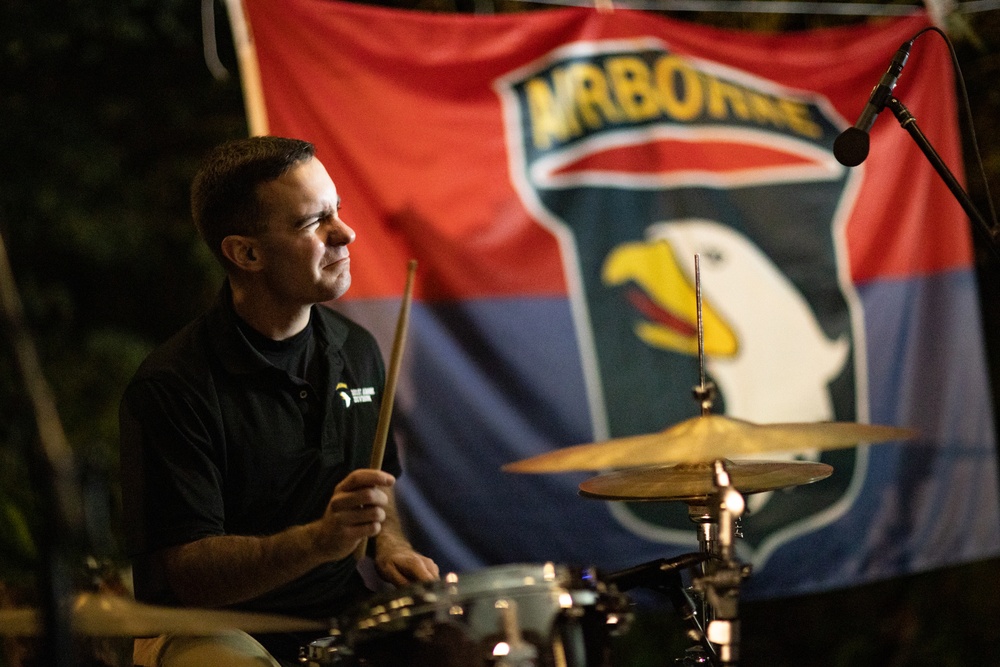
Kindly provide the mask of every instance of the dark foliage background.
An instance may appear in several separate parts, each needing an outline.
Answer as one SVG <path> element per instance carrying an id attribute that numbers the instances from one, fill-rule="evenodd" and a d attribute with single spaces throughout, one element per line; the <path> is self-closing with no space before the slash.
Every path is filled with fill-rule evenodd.
<path id="1" fill-rule="evenodd" d="M 6 246 L 30 331 L 57 402 L 62 425 L 95 494 L 106 506 L 109 529 L 100 543 L 81 547 L 81 553 L 120 562 L 117 462 L 117 403 L 124 384 L 145 354 L 203 308 L 216 290 L 222 275 L 197 238 L 188 215 L 187 186 L 202 153 L 220 141 L 248 133 L 225 11 L 216 3 L 218 51 L 231 76 L 217 81 L 209 72 L 202 53 L 201 6 L 193 0 L 15 0 L 0 7 L 0 236 Z M 1000 665 L 1000 611 L 997 561 L 988 561 L 827 594 L 744 604 L 744 665 Z M 31 603 L 43 516 L 38 484 L 30 481 L 29 461 L 38 448 L 37 426 L 6 335 L 0 338 L 0 604 Z M 958 49 L 991 190 L 1000 191 L 1000 85 L 1000 9 L 953 15 L 948 29 Z M 615 642 L 616 663 L 634 666 L 672 664 L 684 646 L 676 619 L 666 612 L 639 616 L 631 631 Z M 675 18 L 737 29 L 781 31 L 875 20 L 834 14 L 785 14 L 664 11 Z M 977 258 L 992 376 L 997 377 L 1000 281 L 996 255 L 980 241 Z M 541 11 L 548 7 L 509 0 L 390 0 L 378 3 L 428 11 Z M 983 212 L 990 210 L 965 126 L 969 190 Z M 13 664 L 18 654 L 6 640 L 0 664 Z"/>

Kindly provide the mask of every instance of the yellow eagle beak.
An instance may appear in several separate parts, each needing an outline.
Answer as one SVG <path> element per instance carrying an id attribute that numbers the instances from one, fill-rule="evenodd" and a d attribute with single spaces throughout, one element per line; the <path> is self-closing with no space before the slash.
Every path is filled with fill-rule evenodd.
<path id="1" fill-rule="evenodd" d="M 630 304 L 643 316 L 634 326 L 635 333 L 642 341 L 651 346 L 693 355 L 698 354 L 696 290 L 694 286 L 681 269 L 668 242 L 662 240 L 653 242 L 631 242 L 617 246 L 605 260 L 602 272 L 602 281 L 609 286 L 617 286 L 632 282 L 626 293 Z M 705 355 L 723 357 L 735 356 L 738 349 L 738 341 L 734 332 L 712 305 L 703 299 L 702 309 Z"/>

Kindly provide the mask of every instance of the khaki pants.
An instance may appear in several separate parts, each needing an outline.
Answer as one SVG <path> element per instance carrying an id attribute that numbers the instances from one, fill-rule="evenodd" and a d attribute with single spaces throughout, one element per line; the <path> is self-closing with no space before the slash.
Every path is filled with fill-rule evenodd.
<path id="1" fill-rule="evenodd" d="M 242 631 L 233 631 L 214 635 L 197 637 L 166 635 L 153 638 L 135 639 L 133 660 L 135 665 L 143 667 L 282 667 L 254 638 Z"/>

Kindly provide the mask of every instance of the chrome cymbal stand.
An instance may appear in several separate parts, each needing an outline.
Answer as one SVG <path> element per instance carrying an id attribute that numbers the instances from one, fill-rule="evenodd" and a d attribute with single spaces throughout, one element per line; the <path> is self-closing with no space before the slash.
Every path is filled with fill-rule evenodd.
<path id="1" fill-rule="evenodd" d="M 724 460 L 716 460 L 713 464 L 715 492 L 703 501 L 689 503 L 689 516 L 698 527 L 699 548 L 705 558 L 700 567 L 700 575 L 693 577 L 691 589 L 697 594 L 701 619 L 700 626 L 708 640 L 692 647 L 681 663 L 686 666 L 710 663 L 729 666 L 739 663 L 739 629 L 738 604 L 740 583 L 750 574 L 750 566 L 741 564 L 735 557 L 735 540 L 738 536 L 738 521 L 745 509 L 745 499 L 733 485 Z M 715 386 L 706 379 L 700 269 L 700 257 L 695 254 L 695 273 L 699 374 L 699 385 L 693 388 L 693 394 L 703 415 L 710 415 L 714 399 Z M 704 650 L 706 643 L 712 651 Z"/>
<path id="2" fill-rule="evenodd" d="M 701 603 L 694 600 L 683 582 L 682 572 L 700 567 L 708 557 L 704 552 L 682 554 L 672 558 L 662 558 L 605 575 L 603 579 L 609 584 L 613 584 L 619 591 L 627 591 L 637 587 L 644 588 L 664 595 L 669 601 L 685 626 L 684 636 L 693 643 L 682 659 L 677 659 L 676 664 L 688 665 L 709 664 L 716 651 L 706 637 L 701 619 L 703 612 L 695 606 Z"/>
<path id="3" fill-rule="evenodd" d="M 716 648 L 717 664 L 727 666 L 737 666 L 739 657 L 740 625 L 738 611 L 739 593 L 741 582 L 750 575 L 751 567 L 740 562 L 735 556 L 735 540 L 737 536 L 737 522 L 745 508 L 745 501 L 742 495 L 733 487 L 724 461 L 720 460 L 714 462 L 716 492 L 709 499 L 704 516 L 709 520 L 698 523 L 702 530 L 699 538 L 704 548 L 715 557 L 705 562 L 701 574 L 693 579 L 692 588 L 702 600 L 703 622 L 707 639 Z M 716 534 L 711 535 L 713 526 Z"/>
<path id="4" fill-rule="evenodd" d="M 699 633 L 688 632 L 688 638 L 697 643 L 688 649 L 683 659 L 678 660 L 678 664 L 687 667 L 704 664 L 717 664 L 717 655 L 714 647 L 707 641 L 706 630 L 714 615 L 706 597 L 700 587 L 695 582 L 714 573 L 718 556 L 718 524 L 710 508 L 708 499 L 700 499 L 688 503 L 689 518 L 697 526 L 699 551 L 703 558 L 691 580 L 691 586 L 684 592 L 691 601 L 695 613 L 694 622 Z"/>

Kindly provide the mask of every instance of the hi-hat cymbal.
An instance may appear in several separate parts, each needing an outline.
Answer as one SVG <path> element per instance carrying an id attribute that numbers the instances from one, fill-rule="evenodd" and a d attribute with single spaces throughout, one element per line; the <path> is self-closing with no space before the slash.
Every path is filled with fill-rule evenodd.
<path id="1" fill-rule="evenodd" d="M 587 480 L 579 485 L 581 495 L 598 499 L 631 501 L 650 500 L 666 501 L 670 500 L 693 501 L 705 499 L 715 491 L 713 463 L 692 463 L 623 470 L 602 474 Z M 726 466 L 732 485 L 743 494 L 750 494 L 807 484 L 829 477 L 834 467 L 823 463 L 804 461 L 727 461 Z"/>
<path id="2" fill-rule="evenodd" d="M 164 634 L 199 636 L 234 630 L 242 630 L 252 634 L 261 633 L 329 630 L 328 624 L 317 621 L 282 616 L 213 609 L 161 607 L 142 603 L 120 595 L 97 593 L 83 593 L 74 598 L 71 616 L 72 632 L 77 635 L 99 637 L 149 637 Z M 44 632 L 41 614 L 37 609 L 29 608 L 0 609 L 0 636 L 38 636 Z"/>
<path id="3" fill-rule="evenodd" d="M 905 428 L 844 422 L 798 423 L 760 425 L 745 421 L 712 414 L 691 418 L 657 433 L 618 438 L 605 441 L 568 447 L 505 465 L 502 469 L 509 472 L 534 473 L 617 469 L 684 463 L 701 463 L 724 459 L 739 459 L 761 454 L 810 450 L 830 450 L 854 446 L 863 443 L 874 443 L 915 438 L 916 431 Z"/>

